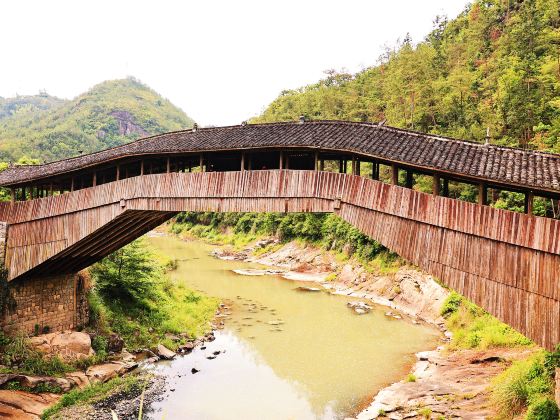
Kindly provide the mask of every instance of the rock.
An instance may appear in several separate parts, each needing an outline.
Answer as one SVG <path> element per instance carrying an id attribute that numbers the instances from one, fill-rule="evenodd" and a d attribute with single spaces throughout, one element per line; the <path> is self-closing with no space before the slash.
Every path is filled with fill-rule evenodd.
<path id="1" fill-rule="evenodd" d="M 156 350 L 156 354 L 162 359 L 169 360 L 173 359 L 176 355 L 176 353 L 170 350 L 164 346 L 160 344 L 159 343 Z"/>
<path id="2" fill-rule="evenodd" d="M 193 342 L 188 342 L 178 348 L 179 351 L 185 353 L 189 352 L 193 350 L 195 346 L 195 343 Z"/>
<path id="3" fill-rule="evenodd" d="M 48 376 L 32 376 L 20 374 L 8 374 L 4 375 L 0 375 L 0 386 L 9 382 L 17 382 L 20 386 L 32 389 L 35 389 L 37 386 L 46 385 L 59 388 L 63 391 L 70 391 L 75 385 L 75 383 L 65 378 L 52 377 Z"/>
<path id="4" fill-rule="evenodd" d="M 276 326 L 280 325 L 284 323 L 284 321 L 280 320 L 272 320 L 267 322 L 269 323 L 267 324 L 271 325 Z"/>
<path id="5" fill-rule="evenodd" d="M 191 370 L 192 375 L 193 374 L 197 374 L 196 373 L 200 372 L 200 370 L 193 367 Z"/>
<path id="6" fill-rule="evenodd" d="M 0 418 L 19 419 L 36 419 L 48 408 L 57 402 L 60 397 L 59 395 L 49 393 L 39 394 L 34 394 L 21 391 L 16 391 L 0 390 Z"/>
<path id="7" fill-rule="evenodd" d="M 91 346 L 91 339 L 89 335 L 83 332 L 69 331 L 63 332 L 51 333 L 29 338 L 29 342 L 31 346 L 45 354 L 50 355 L 55 355 L 59 356 L 66 361 L 80 360 L 94 355 L 95 354 Z"/>
<path id="8" fill-rule="evenodd" d="M 122 375 L 137 366 L 135 363 L 133 364 L 117 361 L 93 366 L 87 369 L 86 374 L 87 377 L 90 382 L 105 382 L 111 379 Z"/>
<path id="9" fill-rule="evenodd" d="M 124 341 L 121 337 L 114 333 L 109 336 L 107 346 L 108 351 L 111 352 L 116 353 L 120 353 L 124 347 Z"/>
<path id="10" fill-rule="evenodd" d="M 77 372 L 72 372 L 65 375 L 65 377 L 77 387 L 81 389 L 85 388 L 90 383 L 88 378 L 84 372 L 76 371 Z"/>
<path id="11" fill-rule="evenodd" d="M 321 290 L 320 288 L 303 286 L 298 286 L 300 287 L 296 287 L 294 290 L 305 292 L 320 292 Z"/>
<path id="12" fill-rule="evenodd" d="M 356 314 L 361 315 L 369 313 L 371 311 L 372 307 L 365 303 L 361 301 L 352 301 L 354 302 L 349 302 L 348 301 L 347 306 L 352 309 Z"/>

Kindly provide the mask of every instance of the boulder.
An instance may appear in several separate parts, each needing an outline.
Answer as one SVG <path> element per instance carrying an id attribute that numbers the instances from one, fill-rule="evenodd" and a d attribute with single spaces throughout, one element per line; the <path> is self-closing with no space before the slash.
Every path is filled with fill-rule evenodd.
<path id="1" fill-rule="evenodd" d="M 38 419 L 41 414 L 48 408 L 57 402 L 60 397 L 59 395 L 47 393 L 41 394 L 35 394 L 19 391 L 0 390 L 0 417 L 4 418 L 21 419 Z"/>
<path id="2" fill-rule="evenodd" d="M 115 353 L 119 353 L 123 350 L 124 346 L 124 341 L 121 337 L 116 334 L 112 333 L 108 338 L 107 345 L 107 351 Z"/>
<path id="3" fill-rule="evenodd" d="M 90 383 L 88 378 L 85 373 L 80 371 L 75 371 L 77 372 L 72 372 L 65 375 L 66 379 L 73 383 L 75 387 L 77 387 L 81 389 L 85 388 Z"/>
<path id="4" fill-rule="evenodd" d="M 117 361 L 93 366 L 87 369 L 86 373 L 87 379 L 91 382 L 105 382 L 118 376 L 120 376 L 129 371 L 138 365 L 135 363 L 128 363 Z"/>
<path id="5" fill-rule="evenodd" d="M 361 301 L 352 301 L 354 302 L 349 302 L 348 301 L 347 306 L 353 310 L 356 314 L 361 315 L 369 313 L 371 311 L 372 307 L 365 303 Z"/>
<path id="6" fill-rule="evenodd" d="M 47 385 L 53 387 L 57 387 L 66 392 L 72 389 L 75 385 L 75 383 L 65 378 L 45 376 L 32 376 L 20 374 L 2 374 L 0 377 L 0 387 L 9 382 L 17 382 L 20 386 L 31 389 L 34 389 L 42 385 Z"/>
<path id="7" fill-rule="evenodd" d="M 82 359 L 92 356 L 95 354 L 91 346 L 91 339 L 89 335 L 83 332 L 69 331 L 60 332 L 45 334 L 30 338 L 29 342 L 31 346 L 45 354 L 53 356 L 56 355 L 66 361 L 70 361 Z"/>
<path id="8" fill-rule="evenodd" d="M 176 355 L 176 353 L 170 350 L 164 346 L 160 344 L 159 343 L 156 350 L 156 354 L 162 359 L 169 360 L 173 359 Z"/>

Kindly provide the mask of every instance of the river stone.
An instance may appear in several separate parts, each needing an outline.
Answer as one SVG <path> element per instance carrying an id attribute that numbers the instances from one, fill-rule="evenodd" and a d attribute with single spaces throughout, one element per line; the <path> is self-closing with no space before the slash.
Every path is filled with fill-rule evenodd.
<path id="1" fill-rule="evenodd" d="M 176 353 L 170 350 L 164 346 L 160 344 L 159 343 L 156 350 L 156 354 L 161 358 L 166 360 L 170 360 L 174 358 L 176 355 Z"/>

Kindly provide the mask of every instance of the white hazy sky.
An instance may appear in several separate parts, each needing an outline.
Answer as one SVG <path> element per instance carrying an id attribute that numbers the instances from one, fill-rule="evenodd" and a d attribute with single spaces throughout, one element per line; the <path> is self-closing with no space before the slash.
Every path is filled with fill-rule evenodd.
<path id="1" fill-rule="evenodd" d="M 104 80 L 134 76 L 166 97 L 203 125 L 237 124 L 259 113 L 284 89 L 295 88 L 317 81 L 326 69 L 345 69 L 354 72 L 374 64 L 386 45 L 391 46 L 408 32 L 417 43 L 431 30 L 434 16 L 444 14 L 453 19 L 465 6 L 468 0 L 268 0 L 146 1 L 142 0 L 50 1 L 11 0 L 0 2 L 0 96 L 35 94 L 42 89 L 59 97 L 72 98 Z"/>

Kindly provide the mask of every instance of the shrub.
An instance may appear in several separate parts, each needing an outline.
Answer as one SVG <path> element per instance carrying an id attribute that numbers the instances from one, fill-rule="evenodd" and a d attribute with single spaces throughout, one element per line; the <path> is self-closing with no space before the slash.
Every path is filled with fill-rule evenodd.
<path id="1" fill-rule="evenodd" d="M 440 313 L 445 319 L 457 311 L 461 305 L 462 301 L 463 301 L 463 297 L 454 291 L 452 291 L 445 300 L 441 308 Z"/>
<path id="2" fill-rule="evenodd" d="M 414 374 L 410 373 L 411 374 L 408 374 L 406 378 L 406 382 L 416 382 L 417 378 Z"/>
<path id="3" fill-rule="evenodd" d="M 556 402 L 549 398 L 543 397 L 530 405 L 527 412 L 526 420 L 559 420 L 559 410 Z"/>

